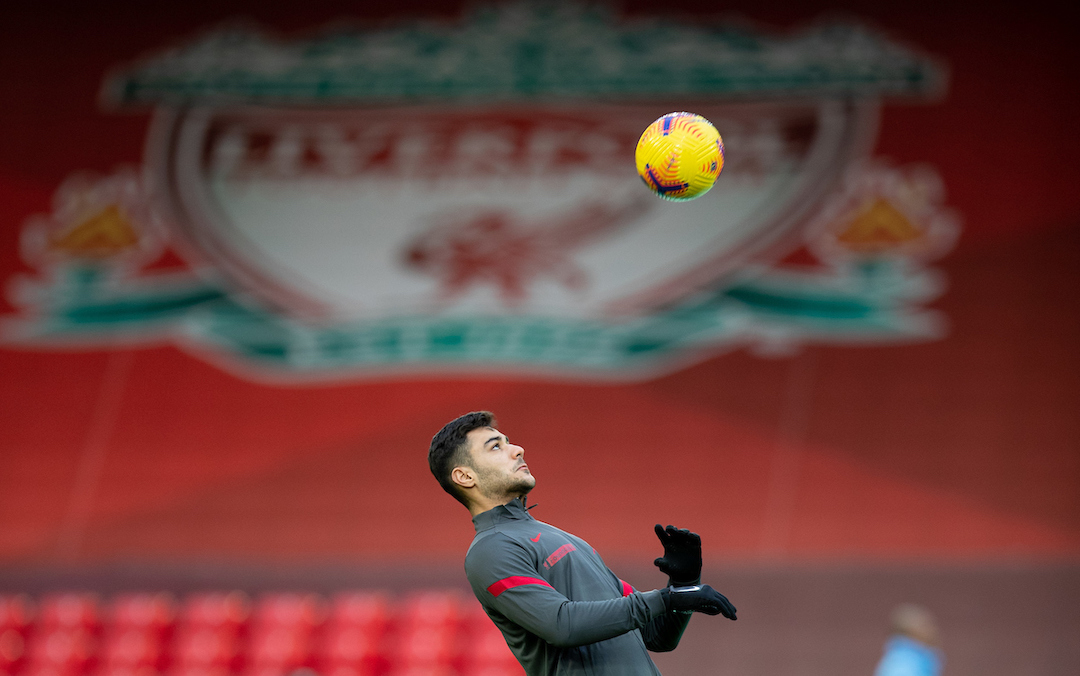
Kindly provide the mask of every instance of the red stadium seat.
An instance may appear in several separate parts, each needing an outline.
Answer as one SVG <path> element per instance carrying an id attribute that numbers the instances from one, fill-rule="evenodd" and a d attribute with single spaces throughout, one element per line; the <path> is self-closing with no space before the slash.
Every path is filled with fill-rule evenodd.
<path id="1" fill-rule="evenodd" d="M 100 609 L 97 595 L 90 593 L 57 593 L 48 595 L 41 600 L 39 624 L 28 634 L 26 645 L 26 662 L 22 671 L 23 676 L 79 676 L 90 671 L 95 664 L 97 655 L 97 634 L 100 628 Z"/>
<path id="2" fill-rule="evenodd" d="M 161 635 L 155 631 L 141 628 L 110 628 L 103 638 L 100 651 L 101 671 L 111 674 L 115 671 L 128 671 L 150 669 L 156 671 L 162 667 L 165 646 Z"/>
<path id="3" fill-rule="evenodd" d="M 387 660 L 384 650 L 387 630 L 391 621 L 391 604 L 387 595 L 375 592 L 342 592 L 332 598 L 327 621 L 316 646 L 315 662 L 322 676 L 365 676 L 385 673 Z"/>
<path id="4" fill-rule="evenodd" d="M 165 666 L 167 642 L 171 635 L 177 612 L 176 599 L 167 593 L 130 593 L 117 596 L 109 605 L 108 620 L 100 643 L 98 676 L 154 676 Z"/>
<path id="5" fill-rule="evenodd" d="M 241 657 L 241 645 L 239 632 L 235 628 L 226 626 L 179 627 L 173 642 L 173 654 L 174 668 L 184 670 L 231 670 L 236 667 Z"/>
<path id="6" fill-rule="evenodd" d="M 441 665 L 420 665 L 418 666 L 405 666 L 397 669 L 392 672 L 392 676 L 458 676 L 458 672 L 449 666 Z"/>
<path id="7" fill-rule="evenodd" d="M 186 599 L 181 610 L 179 622 L 187 626 L 212 627 L 231 627 L 238 628 L 246 624 L 250 615 L 251 603 L 246 594 L 238 591 L 230 592 L 212 592 L 193 594 Z"/>
<path id="8" fill-rule="evenodd" d="M 464 607 L 461 594 L 455 590 L 445 591 L 424 591 L 413 594 L 406 599 L 401 612 L 400 620 L 403 625 L 413 627 L 429 627 L 446 626 L 455 628 L 463 615 Z"/>
<path id="9" fill-rule="evenodd" d="M 312 663 L 313 645 L 311 632 L 295 627 L 270 627 L 253 631 L 250 637 L 247 660 L 250 669 L 260 672 L 269 670 L 284 674 L 304 666 L 308 666 Z"/>
<path id="10" fill-rule="evenodd" d="M 329 614 L 329 623 L 341 626 L 358 626 L 374 628 L 385 628 L 390 616 L 390 601 L 385 593 L 353 591 L 339 593 L 333 597 Z"/>
<path id="11" fill-rule="evenodd" d="M 41 626 L 43 630 L 64 629 L 84 629 L 90 631 L 96 630 L 100 624 L 99 600 L 97 594 L 87 593 L 59 593 L 46 596 L 41 603 Z"/>
<path id="12" fill-rule="evenodd" d="M 252 622 L 257 626 L 287 626 L 314 629 L 327 620 L 327 609 L 325 600 L 318 594 L 274 593 L 262 596 L 257 602 L 252 617 Z"/>
<path id="13" fill-rule="evenodd" d="M 40 674 L 54 674 L 58 676 L 73 676 L 86 673 L 93 664 L 97 648 L 94 636 L 88 629 L 81 627 L 43 627 L 33 633 L 27 644 L 27 661 L 23 671 L 27 676 L 34 676 Z"/>
<path id="14" fill-rule="evenodd" d="M 393 649 L 390 658 L 396 673 L 441 673 L 445 669 L 452 669 L 458 652 L 457 639 L 464 608 L 461 595 L 455 590 L 429 590 L 415 593 L 406 598 L 399 614 L 395 639 L 391 643 Z"/>
<path id="15" fill-rule="evenodd" d="M 24 634 L 37 617 L 37 606 L 29 596 L 24 594 L 17 594 L 13 595 L 0 595 L 0 630 L 14 629 Z"/>
<path id="16" fill-rule="evenodd" d="M 380 653 L 380 644 L 383 636 L 382 632 L 376 633 L 359 626 L 340 625 L 328 627 L 318 647 L 318 654 L 323 661 L 335 664 L 355 664 L 363 662 Z"/>
<path id="17" fill-rule="evenodd" d="M 26 642 L 23 634 L 12 628 L 0 630 L 0 675 L 16 674 L 23 664 L 26 651 Z"/>
<path id="18" fill-rule="evenodd" d="M 132 667 L 100 665 L 94 672 L 94 676 L 160 676 L 161 671 L 154 667 L 146 666 Z"/>
<path id="19" fill-rule="evenodd" d="M 37 606 L 31 598 L 23 593 L 14 595 L 0 595 L 0 676 L 14 674 L 20 670 L 25 662 L 27 637 L 37 615 Z"/>
<path id="20" fill-rule="evenodd" d="M 316 594 L 276 593 L 263 595 L 257 602 L 252 617 L 248 655 L 248 673 L 254 676 L 279 676 L 303 667 L 310 667 L 314 662 L 314 637 L 326 620 L 327 614 L 326 601 Z"/>
<path id="21" fill-rule="evenodd" d="M 220 672 L 232 672 L 244 665 L 243 640 L 251 610 L 250 599 L 240 591 L 227 592 L 211 592 L 192 594 L 184 600 L 178 617 L 172 642 L 170 675 L 182 674 L 186 676 L 212 676 Z"/>
<path id="22" fill-rule="evenodd" d="M 177 600 L 170 594 L 162 592 L 159 593 L 130 593 L 117 596 L 110 605 L 108 620 L 114 629 L 145 628 L 163 632 L 171 628 L 177 617 Z"/>
<path id="23" fill-rule="evenodd" d="M 328 668 L 324 667 L 317 672 L 321 676 L 380 676 L 385 673 L 385 668 L 374 666 L 351 666 L 342 664 Z"/>
<path id="24" fill-rule="evenodd" d="M 406 629 L 398 637 L 392 659 L 395 665 L 402 667 L 425 666 L 423 667 L 451 666 L 458 652 L 456 631 L 448 626 L 433 628 L 417 628 L 410 630 Z"/>
<path id="25" fill-rule="evenodd" d="M 218 666 L 178 665 L 177 665 L 167 672 L 167 676 L 231 676 L 233 672 L 229 668 Z"/>
<path id="26" fill-rule="evenodd" d="M 484 665 L 476 667 L 470 667 L 463 669 L 459 672 L 461 676 L 524 676 L 525 673 L 522 667 L 516 661 L 510 665 Z"/>
<path id="27" fill-rule="evenodd" d="M 472 635 L 467 642 L 468 648 L 468 653 L 471 657 L 471 661 L 480 664 L 518 665 L 517 661 L 507 645 L 504 636 L 495 628 L 492 632 L 484 632 Z"/>
<path id="28" fill-rule="evenodd" d="M 463 676 L 522 676 L 524 672 L 506 643 L 502 634 L 479 605 L 475 604 L 465 618 L 459 640 L 460 649 L 459 664 Z"/>

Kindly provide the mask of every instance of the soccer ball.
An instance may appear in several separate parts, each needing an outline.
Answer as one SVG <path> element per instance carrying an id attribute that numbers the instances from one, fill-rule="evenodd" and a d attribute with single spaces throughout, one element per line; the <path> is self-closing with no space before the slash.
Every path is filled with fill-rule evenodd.
<path id="1" fill-rule="evenodd" d="M 702 116 L 687 112 L 674 112 L 662 116 L 647 127 L 638 141 L 635 156 L 638 173 L 646 185 L 662 199 L 680 201 L 692 200 L 708 192 L 713 186 L 723 167 L 724 161 L 724 145 L 720 135 L 712 124 Z"/>

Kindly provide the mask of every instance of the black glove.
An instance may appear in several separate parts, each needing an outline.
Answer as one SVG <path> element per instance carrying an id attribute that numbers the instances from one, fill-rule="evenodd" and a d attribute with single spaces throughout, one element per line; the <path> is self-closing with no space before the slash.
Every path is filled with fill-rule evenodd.
<path id="1" fill-rule="evenodd" d="M 664 547 L 664 556 L 655 560 L 654 564 L 669 577 L 672 584 L 679 585 L 693 585 L 700 582 L 702 565 L 701 541 L 698 534 L 669 525 L 665 529 L 659 524 L 655 524 L 655 531 Z"/>
<path id="2" fill-rule="evenodd" d="M 702 612 L 709 615 L 716 615 L 721 614 L 732 620 L 736 620 L 736 609 L 725 596 L 716 591 L 708 585 L 696 585 L 680 587 L 672 586 L 661 590 L 661 594 L 668 611 L 679 612 Z"/>

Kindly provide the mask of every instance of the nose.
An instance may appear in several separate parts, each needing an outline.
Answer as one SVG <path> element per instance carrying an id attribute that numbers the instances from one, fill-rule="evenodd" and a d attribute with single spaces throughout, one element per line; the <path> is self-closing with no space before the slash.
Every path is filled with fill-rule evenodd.
<path id="1" fill-rule="evenodd" d="M 524 451 L 523 447 L 512 444 L 510 444 L 512 451 L 513 457 L 518 458 L 523 458 Z"/>

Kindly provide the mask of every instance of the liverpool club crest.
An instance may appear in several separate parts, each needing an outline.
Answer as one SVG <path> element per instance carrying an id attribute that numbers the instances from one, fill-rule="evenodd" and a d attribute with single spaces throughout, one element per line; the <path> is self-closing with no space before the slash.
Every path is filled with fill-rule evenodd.
<path id="1" fill-rule="evenodd" d="M 261 378 L 351 378 L 408 371 L 540 373 L 589 378 L 644 377 L 733 347 L 794 348 L 807 341 L 913 341 L 941 336 L 942 321 L 923 306 L 942 290 L 930 263 L 948 250 L 959 229 L 931 167 L 897 167 L 871 155 L 880 106 L 891 98 L 936 96 L 943 89 L 943 69 L 930 58 L 855 23 L 820 25 L 780 38 L 729 25 L 692 25 L 656 19 L 626 20 L 598 5 L 480 7 L 456 23 L 412 23 L 283 43 L 254 30 L 218 30 L 113 72 L 103 88 L 110 106 L 150 106 L 156 112 L 142 166 L 107 176 L 77 176 L 59 188 L 53 212 L 27 221 L 22 254 L 40 273 L 9 281 L 8 294 L 21 312 L 4 318 L 1 340 L 22 345 L 71 349 L 115 341 L 174 342 L 237 372 Z M 677 107 L 710 119 L 724 137 L 726 164 L 715 189 L 702 199 L 676 204 L 656 200 L 638 181 L 632 156 L 639 134 L 657 115 Z M 151 265 L 165 250 L 185 261 L 184 270 L 163 272 Z"/>

